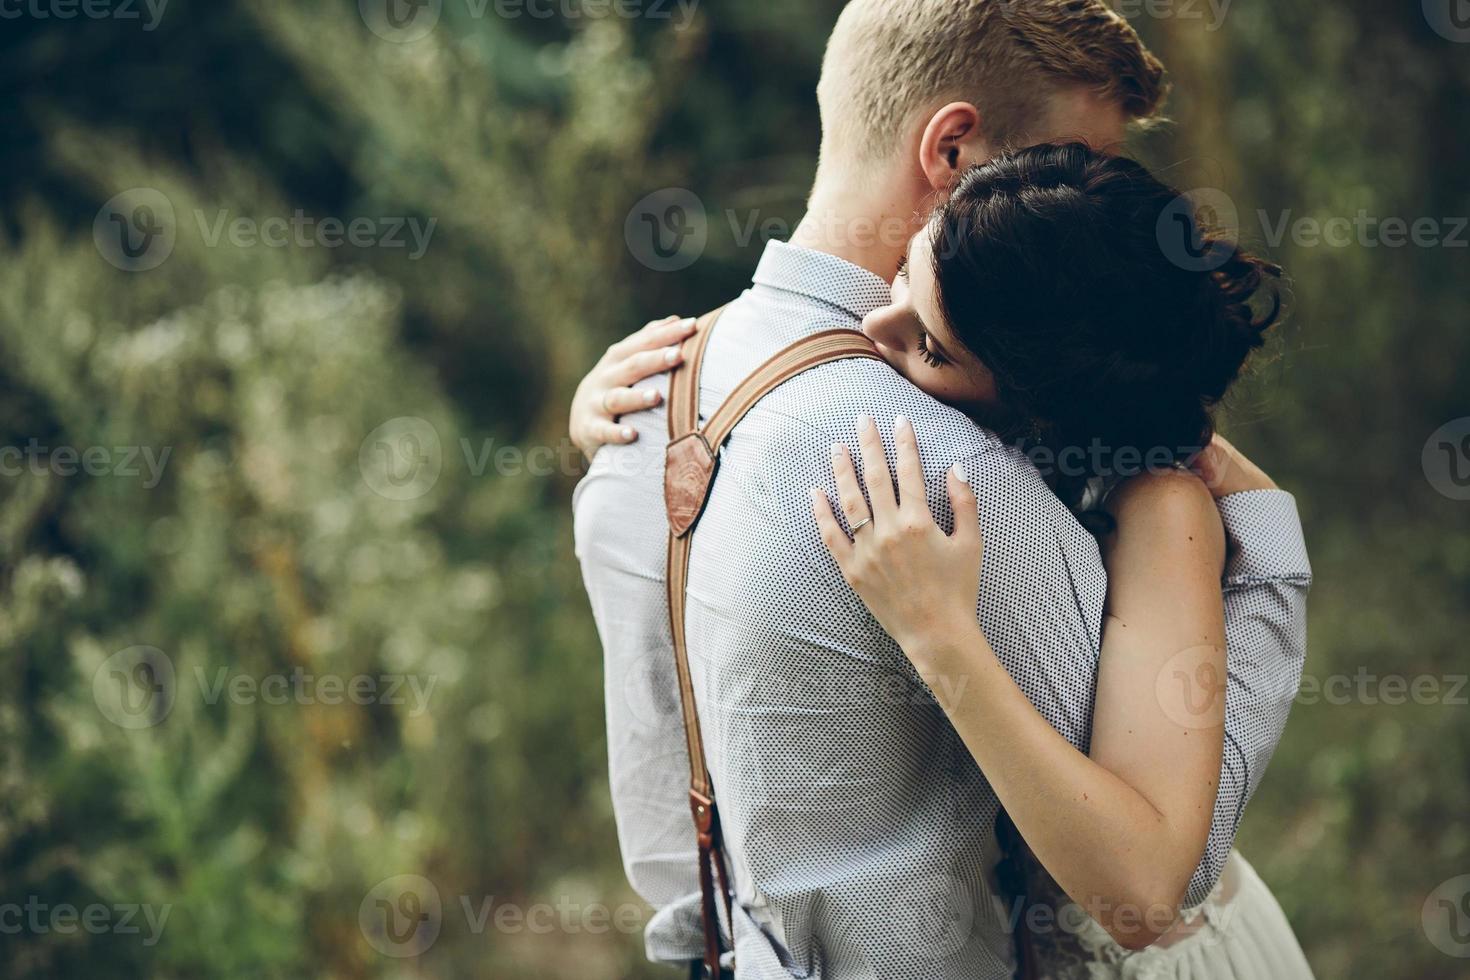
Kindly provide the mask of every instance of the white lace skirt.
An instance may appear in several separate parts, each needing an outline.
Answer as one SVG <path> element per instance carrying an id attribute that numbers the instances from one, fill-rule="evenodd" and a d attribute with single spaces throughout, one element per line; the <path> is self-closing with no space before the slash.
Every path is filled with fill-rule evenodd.
<path id="1" fill-rule="evenodd" d="M 1042 942 L 1038 946 L 1042 976 L 1051 980 L 1282 980 L 1313 980 L 1311 969 L 1284 914 L 1269 889 L 1239 852 L 1233 852 L 1214 892 L 1199 908 L 1191 911 L 1154 946 L 1133 953 L 1117 945 L 1100 925 L 1084 914 L 1069 918 L 1080 924 L 1061 942 Z"/>

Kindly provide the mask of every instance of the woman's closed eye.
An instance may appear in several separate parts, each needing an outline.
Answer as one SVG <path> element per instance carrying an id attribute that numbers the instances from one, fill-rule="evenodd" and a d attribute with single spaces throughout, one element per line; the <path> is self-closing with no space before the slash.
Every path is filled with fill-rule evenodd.
<path id="1" fill-rule="evenodd" d="M 944 356 L 932 348 L 929 341 L 929 336 L 927 332 L 920 332 L 917 342 L 917 350 L 929 366 L 935 368 L 939 368 L 950 362 Z"/>

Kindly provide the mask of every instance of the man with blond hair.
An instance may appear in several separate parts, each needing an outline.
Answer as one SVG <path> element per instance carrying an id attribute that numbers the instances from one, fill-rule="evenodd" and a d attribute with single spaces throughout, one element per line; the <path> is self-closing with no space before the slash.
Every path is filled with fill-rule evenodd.
<path id="1" fill-rule="evenodd" d="M 1082 752 L 1088 745 L 1107 582 L 1096 544 L 1021 453 L 918 389 L 880 360 L 845 360 L 809 370 L 767 395 L 733 431 L 694 541 L 687 591 L 687 643 L 705 752 L 717 792 L 735 900 L 723 937 L 742 978 L 989 980 L 1013 975 L 1013 915 L 996 890 L 998 800 L 933 698 L 960 697 L 962 690 L 927 692 L 826 555 L 807 491 L 817 485 L 834 497 L 832 445 L 871 443 L 905 417 L 923 434 L 924 476 L 935 516 L 950 515 L 944 475 L 961 465 L 978 497 L 985 548 L 980 619 L 1001 660 L 1046 719 Z M 1011 147 L 1074 138 L 1104 149 L 1122 146 L 1129 126 L 1153 119 L 1164 97 L 1163 70 L 1127 23 L 1099 0 L 854 0 L 844 10 L 829 42 L 818 90 L 824 138 L 807 214 L 788 243 L 769 242 L 749 290 L 727 308 L 704 357 L 699 406 L 706 415 L 771 354 L 800 338 L 832 328 L 858 328 L 866 314 L 884 305 L 906 246 L 958 173 Z M 658 910 L 645 931 L 649 958 L 683 964 L 701 957 L 700 887 L 688 806 L 688 762 L 668 623 L 662 466 L 667 424 L 662 409 L 625 416 L 619 427 L 572 433 L 580 444 L 620 443 L 599 451 L 575 498 L 577 548 L 605 652 L 611 789 L 626 872 L 635 889 Z M 1281 732 L 1274 717 L 1244 749 L 1228 747 L 1214 829 L 1189 894 L 1195 904 L 1211 890 L 1229 853 L 1244 800 Z M 584 388 L 605 409 L 633 412 L 667 389 L 662 375 L 635 389 Z M 1230 530 L 1246 541 L 1250 514 Z"/>

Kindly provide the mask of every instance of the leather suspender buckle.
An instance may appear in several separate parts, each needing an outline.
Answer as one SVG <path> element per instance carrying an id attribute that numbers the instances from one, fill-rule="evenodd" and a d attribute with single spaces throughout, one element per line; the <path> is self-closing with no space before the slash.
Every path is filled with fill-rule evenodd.
<path id="1" fill-rule="evenodd" d="M 718 458 L 701 432 L 694 432 L 669 444 L 666 450 L 666 460 L 664 476 L 666 505 L 671 533 L 677 538 L 689 533 L 704 509 L 713 482 Z"/>
<path id="2" fill-rule="evenodd" d="M 691 810 L 698 834 L 702 838 L 713 836 L 714 822 L 714 806 L 712 798 L 692 788 L 689 792 Z"/>

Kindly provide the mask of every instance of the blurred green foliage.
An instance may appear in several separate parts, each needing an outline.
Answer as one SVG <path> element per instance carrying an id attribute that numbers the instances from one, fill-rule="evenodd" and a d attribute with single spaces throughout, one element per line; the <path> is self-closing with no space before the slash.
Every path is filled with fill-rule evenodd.
<path id="1" fill-rule="evenodd" d="M 568 496 L 579 471 L 560 434 L 571 387 L 602 346 L 653 316 L 707 310 L 742 287 L 763 242 L 742 229 L 797 219 L 819 139 L 812 89 L 838 1 L 716 0 L 636 18 L 445 0 L 436 28 L 411 44 L 384 40 L 352 2 L 173 0 L 156 20 L 57 16 L 44 4 L 0 24 L 6 178 L 0 190 L 0 447 L 38 449 L 0 477 L 0 649 L 9 682 L 0 689 L 0 903 L 40 919 L 0 915 L 0 977 L 666 976 L 642 961 L 642 911 L 621 876 L 605 783 L 599 649 L 570 549 Z M 1217 24 L 1205 4 L 1135 21 L 1175 72 L 1174 126 L 1140 140 L 1139 152 L 1182 188 L 1217 187 L 1237 203 L 1244 239 L 1288 266 L 1294 285 L 1291 328 L 1230 409 L 1226 430 L 1300 498 L 1316 569 L 1309 676 L 1463 677 L 1470 616 L 1470 505 L 1435 491 L 1420 460 L 1431 431 L 1470 412 L 1469 265 L 1464 247 L 1332 246 L 1274 232 L 1282 219 L 1470 215 L 1470 49 L 1433 31 L 1416 3 L 1234 4 Z M 1420 910 L 1437 884 L 1470 871 L 1470 709 L 1461 698 L 1398 705 L 1355 680 L 1350 698 L 1305 697 L 1243 831 L 1242 848 L 1278 893 L 1321 977 L 1456 977 L 1464 966 L 1429 943 Z M 633 203 L 665 186 L 697 192 L 708 215 L 708 247 L 692 269 L 665 275 L 638 262 L 623 233 Z M 432 229 L 424 250 L 213 239 L 220 221 L 294 216 L 393 219 Z M 106 260 L 93 221 L 110 198 L 140 187 L 160 192 L 173 212 L 173 250 L 156 269 L 129 272 Z M 438 940 L 417 958 L 384 956 L 360 921 L 380 882 L 409 873 L 431 881 L 442 902 Z M 420 691 L 329 705 L 325 686 L 272 704 L 248 683 L 298 677 L 417 682 Z M 395 484 L 373 454 L 411 430 L 438 470 L 433 485 Z M 131 728 L 127 683 L 174 670 L 167 715 Z M 67 473 L 61 449 L 109 451 L 91 472 Z M 95 930 L 54 917 L 56 908 L 103 908 Z"/>

